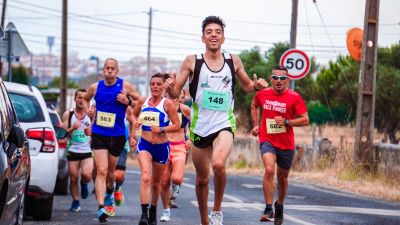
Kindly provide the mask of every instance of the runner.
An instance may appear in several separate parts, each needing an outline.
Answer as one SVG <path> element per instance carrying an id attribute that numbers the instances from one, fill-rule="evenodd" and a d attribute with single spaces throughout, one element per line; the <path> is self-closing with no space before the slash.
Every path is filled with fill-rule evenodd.
<path id="1" fill-rule="evenodd" d="M 187 155 L 187 150 L 185 140 L 185 129 L 189 122 L 190 114 L 190 108 L 187 106 L 181 103 L 179 99 L 184 95 L 183 89 L 182 92 L 178 99 L 171 99 L 176 105 L 180 123 L 180 129 L 174 132 L 170 132 L 166 133 L 167 137 L 169 141 L 170 151 L 170 161 L 168 164 L 168 168 L 163 175 L 161 179 L 161 198 L 163 203 L 164 209 L 162 216 L 160 217 L 160 221 L 165 222 L 170 221 L 170 208 L 177 208 L 175 200 L 179 192 L 180 185 L 182 184 L 183 180 L 184 173 Z M 171 180 L 173 185 L 173 191 L 172 196 L 170 192 Z M 169 98 L 168 94 L 165 95 Z"/>
<path id="2" fill-rule="evenodd" d="M 252 135 L 259 136 L 261 157 L 265 168 L 263 180 L 263 186 L 264 198 L 266 205 L 264 212 L 259 221 L 274 221 L 274 224 L 280 225 L 283 221 L 283 204 L 288 188 L 288 176 L 292 164 L 294 153 L 294 138 L 293 127 L 308 125 L 309 120 L 306 106 L 301 96 L 296 92 L 288 88 L 289 80 L 287 69 L 282 66 L 277 66 L 273 68 L 270 78 L 273 87 L 256 93 L 251 106 L 251 115 L 253 126 Z M 272 206 L 274 195 L 274 186 L 275 164 L 277 162 L 278 199 L 274 202 L 275 214 L 273 211 Z M 261 122 L 259 122 L 259 110 L 262 106 L 262 115 Z"/>
<path id="3" fill-rule="evenodd" d="M 119 71 L 117 60 L 110 58 L 105 61 L 103 72 L 105 79 L 90 85 L 87 93 L 84 98 L 88 106 L 90 101 L 94 97 L 96 105 L 96 111 L 95 120 L 92 129 L 92 141 L 91 146 L 93 150 L 96 168 L 95 192 L 98 203 L 98 218 L 100 222 L 105 222 L 108 216 L 112 216 L 115 212 L 113 204 L 114 201 L 113 196 L 116 164 L 125 144 L 125 127 L 124 122 L 126 109 L 132 102 L 131 98 L 137 100 L 139 97 L 132 84 L 117 77 Z"/>
<path id="4" fill-rule="evenodd" d="M 211 163 L 214 174 L 214 204 L 210 216 L 212 225 L 217 225 L 223 224 L 223 217 L 221 205 L 223 198 L 227 177 L 225 169 L 227 157 L 230 155 L 233 143 L 233 134 L 236 129 L 235 120 L 233 113 L 234 108 L 233 89 L 237 77 L 243 90 L 249 92 L 260 90 L 269 86 L 264 79 L 258 79 L 254 73 L 253 80 L 250 80 L 244 69 L 242 62 L 238 56 L 226 53 L 222 54 L 221 50 L 221 46 L 224 42 L 224 29 L 225 25 L 221 18 L 214 16 L 210 16 L 205 18 L 202 24 L 202 40 L 205 45 L 205 54 L 187 56 L 182 65 L 179 76 L 176 78 L 173 76 L 165 82 L 168 91 L 172 97 L 177 97 L 188 79 L 190 80 L 189 90 L 193 104 L 191 108 L 191 113 L 190 138 L 192 142 L 192 158 L 196 171 L 196 193 L 199 206 L 201 221 L 202 225 L 208 225 L 209 221 L 207 205 L 208 199 L 208 189 L 210 165 Z"/>
<path id="5" fill-rule="evenodd" d="M 157 215 L 156 210 L 161 187 L 160 185 L 161 177 L 168 168 L 169 156 L 169 143 L 165 133 L 179 130 L 179 120 L 177 112 L 177 108 L 171 100 L 163 97 L 164 91 L 164 82 L 168 74 L 160 74 L 158 73 L 153 75 L 150 81 L 151 98 L 143 98 L 136 104 L 133 112 L 133 116 L 140 119 L 135 121 L 130 137 L 131 144 L 135 144 L 135 130 L 142 124 L 141 137 L 137 146 L 137 156 L 141 172 L 140 189 L 140 198 L 142 213 L 139 225 L 153 225 L 157 224 Z M 150 204 L 149 208 L 149 196 L 151 195 Z M 169 122 L 170 118 L 172 123 Z"/>
<path id="6" fill-rule="evenodd" d="M 75 108 L 69 111 L 64 112 L 63 116 L 62 125 L 68 132 L 69 134 L 67 145 L 67 151 L 68 169 L 70 181 L 69 187 L 72 199 L 73 199 L 70 210 L 76 212 L 80 211 L 79 193 L 78 189 L 79 171 L 81 171 L 80 188 L 81 186 L 81 198 L 85 200 L 88 196 L 88 184 L 91 180 L 93 168 L 93 163 L 92 152 L 90 146 L 90 134 L 91 120 L 87 115 L 83 97 L 86 93 L 86 89 L 78 89 L 75 93 L 74 102 L 75 100 Z"/>

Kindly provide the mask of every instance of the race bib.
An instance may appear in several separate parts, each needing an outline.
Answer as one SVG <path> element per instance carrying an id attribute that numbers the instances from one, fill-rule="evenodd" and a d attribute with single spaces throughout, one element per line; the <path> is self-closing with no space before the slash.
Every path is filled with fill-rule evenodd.
<path id="1" fill-rule="evenodd" d="M 147 112 L 141 112 L 139 117 L 139 121 L 143 124 L 141 125 L 150 126 L 160 126 L 159 112 L 151 112 L 145 111 Z"/>
<path id="2" fill-rule="evenodd" d="M 228 111 L 228 107 L 229 107 L 228 103 L 229 99 L 228 93 L 209 90 L 204 90 L 201 107 L 207 109 L 211 110 L 224 111 Z"/>
<path id="3" fill-rule="evenodd" d="M 88 135 L 87 137 L 83 130 L 76 130 L 72 133 L 71 137 L 73 142 L 82 143 L 88 142 L 89 140 Z"/>
<path id="4" fill-rule="evenodd" d="M 112 113 L 110 113 L 98 111 L 97 113 L 96 124 L 99 126 L 111 128 L 114 127 L 115 124 L 116 114 Z"/>
<path id="5" fill-rule="evenodd" d="M 284 126 L 280 126 L 276 123 L 274 119 L 266 119 L 266 123 L 267 133 L 270 134 L 285 133 L 286 131 L 286 127 Z"/>

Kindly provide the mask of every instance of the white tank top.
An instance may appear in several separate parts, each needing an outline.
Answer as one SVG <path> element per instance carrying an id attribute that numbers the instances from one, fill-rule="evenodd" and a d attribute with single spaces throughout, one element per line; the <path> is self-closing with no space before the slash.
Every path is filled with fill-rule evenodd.
<path id="1" fill-rule="evenodd" d="M 69 144 L 68 151 L 76 153 L 89 153 L 91 152 L 90 141 L 91 140 L 90 136 L 85 135 L 84 130 L 85 128 L 90 127 L 91 123 L 91 118 L 87 115 L 86 114 L 82 120 L 81 119 L 80 127 L 77 129 L 73 131 L 68 140 L 69 140 Z M 72 116 L 70 122 L 71 126 L 76 123 L 77 119 L 78 120 L 74 112 Z"/>
<path id="2" fill-rule="evenodd" d="M 222 67 L 219 71 L 212 71 L 207 65 L 202 55 L 196 55 L 196 61 L 194 73 L 194 76 L 189 86 L 189 90 L 192 97 L 193 103 L 191 109 L 191 138 L 194 133 L 200 136 L 204 137 L 216 132 L 224 128 L 230 127 L 234 131 L 236 130 L 235 119 L 233 112 L 234 107 L 233 90 L 235 79 L 235 75 L 232 57 L 227 53 L 223 53 L 224 63 Z"/>

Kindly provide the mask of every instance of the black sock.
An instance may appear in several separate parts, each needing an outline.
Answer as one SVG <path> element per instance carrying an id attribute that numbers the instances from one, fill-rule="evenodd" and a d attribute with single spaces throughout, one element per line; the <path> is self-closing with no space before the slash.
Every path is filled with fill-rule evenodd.
<path id="1" fill-rule="evenodd" d="M 141 204 L 142 212 L 142 214 L 147 214 L 148 209 L 149 205 L 150 204 Z"/>
<path id="2" fill-rule="evenodd" d="M 157 208 L 157 205 L 150 205 L 149 211 L 151 212 L 155 212 Z"/>
<path id="3" fill-rule="evenodd" d="M 100 205 L 99 204 L 98 209 L 104 208 L 104 205 Z"/>
<path id="4" fill-rule="evenodd" d="M 114 191 L 115 189 L 117 191 L 122 184 L 123 183 L 119 184 L 121 183 L 116 183 Z"/>
<path id="5" fill-rule="evenodd" d="M 276 200 L 275 204 L 275 208 L 278 209 L 283 209 L 283 204 L 279 204 Z"/>
<path id="6" fill-rule="evenodd" d="M 272 211 L 272 204 L 266 204 L 265 209 L 265 210 L 270 211 Z"/>
<path id="7" fill-rule="evenodd" d="M 112 194 L 114 192 L 114 188 L 110 189 L 107 189 L 106 192 L 108 194 Z"/>

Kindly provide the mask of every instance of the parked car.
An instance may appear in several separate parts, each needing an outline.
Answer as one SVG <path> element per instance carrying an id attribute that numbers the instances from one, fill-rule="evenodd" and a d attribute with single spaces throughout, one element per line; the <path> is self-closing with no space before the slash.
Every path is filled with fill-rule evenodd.
<path id="1" fill-rule="evenodd" d="M 62 195 L 67 195 L 68 193 L 68 183 L 69 179 L 68 172 L 68 165 L 66 155 L 66 150 L 67 144 L 66 139 L 57 139 L 58 144 L 59 148 L 59 160 L 57 177 L 55 189 L 55 194 Z M 50 108 L 48 108 L 49 113 L 50 117 L 53 127 L 61 127 L 62 123 L 62 122 L 58 113 L 54 110 Z"/>
<path id="2" fill-rule="evenodd" d="M 29 152 L 29 143 L 26 138 L 24 132 L 19 123 L 13 106 L 2 80 L 0 79 L 0 128 L 0 155 L 0 225 L 7 225 L 11 224 L 20 225 L 23 223 L 23 218 L 25 206 L 25 198 L 28 188 L 31 169 L 31 164 Z"/>
<path id="3" fill-rule="evenodd" d="M 26 216 L 31 216 L 37 220 L 47 220 L 51 219 L 53 206 L 54 192 L 58 170 L 58 162 L 59 157 L 58 148 L 55 131 L 51 122 L 48 110 L 42 95 L 39 90 L 35 87 L 16 83 L 4 82 L 15 109 L 19 121 L 29 141 L 29 151 L 31 159 L 31 173 L 26 202 Z"/>

